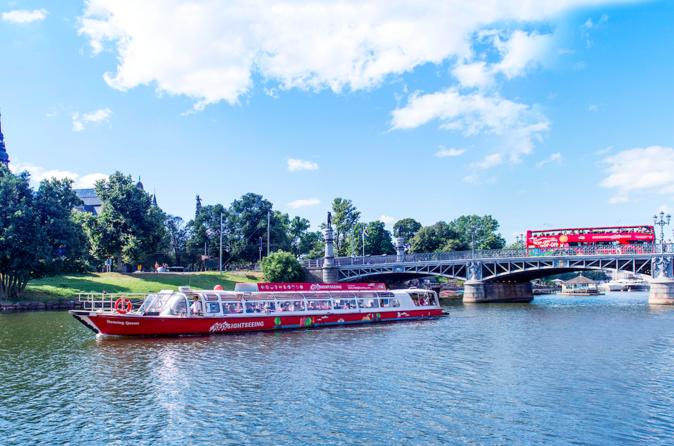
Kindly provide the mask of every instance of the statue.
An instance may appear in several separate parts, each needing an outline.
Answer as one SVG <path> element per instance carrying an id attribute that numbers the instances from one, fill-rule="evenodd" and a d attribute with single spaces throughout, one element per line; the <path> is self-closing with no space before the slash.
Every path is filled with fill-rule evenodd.
<path id="1" fill-rule="evenodd" d="M 327 223 L 328 227 L 331 226 L 331 213 L 332 212 L 328 211 L 327 216 Z"/>

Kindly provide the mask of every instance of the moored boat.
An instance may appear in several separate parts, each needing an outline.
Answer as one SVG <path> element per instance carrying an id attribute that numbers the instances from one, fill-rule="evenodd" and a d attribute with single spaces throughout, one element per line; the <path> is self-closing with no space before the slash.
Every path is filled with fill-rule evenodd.
<path id="1" fill-rule="evenodd" d="M 146 295 L 138 309 L 126 296 L 119 296 L 113 301 L 109 295 L 90 296 L 85 302 L 85 309 L 69 311 L 73 316 L 97 334 L 124 336 L 157 336 L 200 335 L 316 327 L 438 318 L 443 315 L 436 292 L 422 289 L 387 290 L 384 284 L 376 283 L 355 284 L 261 283 L 257 284 L 238 284 L 234 291 L 212 290 L 193 290 L 188 287 L 182 287 L 177 291 L 166 290 Z"/>

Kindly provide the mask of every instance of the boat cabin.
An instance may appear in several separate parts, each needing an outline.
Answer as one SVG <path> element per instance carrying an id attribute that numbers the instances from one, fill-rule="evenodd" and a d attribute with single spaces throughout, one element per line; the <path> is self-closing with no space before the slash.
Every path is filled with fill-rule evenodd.
<path id="1" fill-rule="evenodd" d="M 266 292 L 210 291 L 193 291 L 183 286 L 179 291 L 164 290 L 158 293 L 148 295 L 137 312 L 145 316 L 174 316 L 181 317 L 204 316 L 208 317 L 270 315 L 287 315 L 328 312 L 332 314 L 383 311 L 400 311 L 434 307 L 439 305 L 437 296 L 435 292 L 422 289 L 383 291 L 346 291 Z M 201 312 L 195 312 L 192 305 L 195 300 L 200 303 Z"/>

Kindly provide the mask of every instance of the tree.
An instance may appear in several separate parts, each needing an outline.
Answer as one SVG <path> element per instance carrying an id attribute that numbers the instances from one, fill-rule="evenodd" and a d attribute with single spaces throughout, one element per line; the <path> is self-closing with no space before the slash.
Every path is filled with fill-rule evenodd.
<path id="1" fill-rule="evenodd" d="M 263 274 L 267 282 L 301 282 L 304 277 L 304 272 L 299 262 L 292 253 L 281 251 L 276 251 L 263 259 L 261 263 Z"/>
<path id="2" fill-rule="evenodd" d="M 256 261 L 258 257 L 258 241 L 260 236 L 266 241 L 267 219 L 267 213 L 272 211 L 272 204 L 261 196 L 253 193 L 247 193 L 239 199 L 233 201 L 229 208 L 229 217 L 227 220 L 227 230 L 230 236 L 230 245 L 232 257 L 250 262 Z"/>
<path id="3" fill-rule="evenodd" d="M 0 164 L 0 228 L 0 298 L 16 299 L 25 287 L 29 280 L 37 275 L 39 261 L 47 249 L 46 237 L 42 227 L 39 222 L 39 216 L 33 206 L 33 192 L 29 185 L 29 176 L 26 172 L 16 175 L 12 174 L 6 166 Z"/>
<path id="4" fill-rule="evenodd" d="M 396 222 L 393 227 L 393 233 L 395 237 L 402 237 L 405 243 L 408 243 L 411 238 L 417 233 L 422 226 L 419 222 L 412 218 L 405 218 Z"/>
<path id="5" fill-rule="evenodd" d="M 168 215 L 165 222 L 166 230 L 169 237 L 171 254 L 173 255 L 173 261 L 175 265 L 181 265 L 181 261 L 187 259 L 185 258 L 187 246 L 188 231 L 181 217 Z"/>
<path id="6" fill-rule="evenodd" d="M 125 264 L 135 264 L 141 262 L 151 263 L 167 250 L 169 242 L 165 227 L 165 215 L 158 207 L 152 206 L 150 195 L 136 186 L 130 176 L 116 172 L 107 179 L 96 182 L 96 193 L 103 203 L 101 214 L 94 220 L 90 220 L 95 226 L 87 231 L 91 237 L 90 242 L 95 256 L 100 260 L 107 258 L 115 258 L 119 270 L 123 272 Z"/>
<path id="7" fill-rule="evenodd" d="M 475 249 L 481 250 L 488 249 L 500 249 L 504 247 L 506 243 L 504 238 L 498 233 L 499 225 L 498 221 L 490 215 L 481 216 L 475 215 L 463 215 L 449 223 L 450 227 L 454 230 L 465 249 L 471 249 L 473 229 L 475 232 Z"/>
<path id="8" fill-rule="evenodd" d="M 80 212 L 72 210 L 82 202 L 72 190 L 72 180 L 52 178 L 41 182 L 34 198 L 34 209 L 38 216 L 40 225 L 43 229 L 47 246 L 40 264 L 41 273 L 54 273 L 68 271 L 81 271 L 87 268 L 88 244 L 86 235 L 80 222 L 73 214 Z"/>
<path id="9" fill-rule="evenodd" d="M 409 242 L 409 251 L 413 253 L 446 252 L 463 249 L 463 247 L 460 242 L 458 235 L 446 222 L 441 221 L 430 226 L 426 226 L 419 229 Z"/>
<path id="10" fill-rule="evenodd" d="M 380 221 L 375 221 L 368 223 L 365 229 L 365 254 L 368 255 L 395 254 L 396 252 L 392 242 L 391 233 L 385 229 L 385 224 Z"/>
<path id="11" fill-rule="evenodd" d="M 219 258 L 220 238 L 220 225 L 221 213 L 223 216 L 223 255 L 230 256 L 230 234 L 227 222 L 229 214 L 222 204 L 201 206 L 195 219 L 186 225 L 186 232 L 189 237 L 187 241 L 187 250 L 190 254 L 191 260 L 201 262 L 201 255 L 206 255 L 213 258 Z"/>
<path id="12" fill-rule="evenodd" d="M 340 198 L 334 198 L 332 205 L 332 219 L 335 226 L 335 231 L 334 240 L 336 252 L 338 256 L 345 256 L 349 254 L 350 248 L 348 240 L 353 231 L 354 227 L 360 218 L 360 213 L 353 204 L 351 200 Z"/>

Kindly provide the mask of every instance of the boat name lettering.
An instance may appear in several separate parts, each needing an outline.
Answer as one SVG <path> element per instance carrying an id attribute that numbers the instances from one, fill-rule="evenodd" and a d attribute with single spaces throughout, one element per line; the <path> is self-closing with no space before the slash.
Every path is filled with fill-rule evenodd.
<path id="1" fill-rule="evenodd" d="M 217 332 L 221 332 L 235 329 L 248 328 L 259 328 L 264 327 L 264 321 L 237 322 L 231 323 L 226 321 L 222 322 L 215 323 L 210 327 L 209 332 L 213 333 Z"/>
<path id="2" fill-rule="evenodd" d="M 132 326 L 139 325 L 139 322 L 137 321 L 128 321 L 112 320 L 106 319 L 106 323 L 109 324 L 121 325 Z"/>

